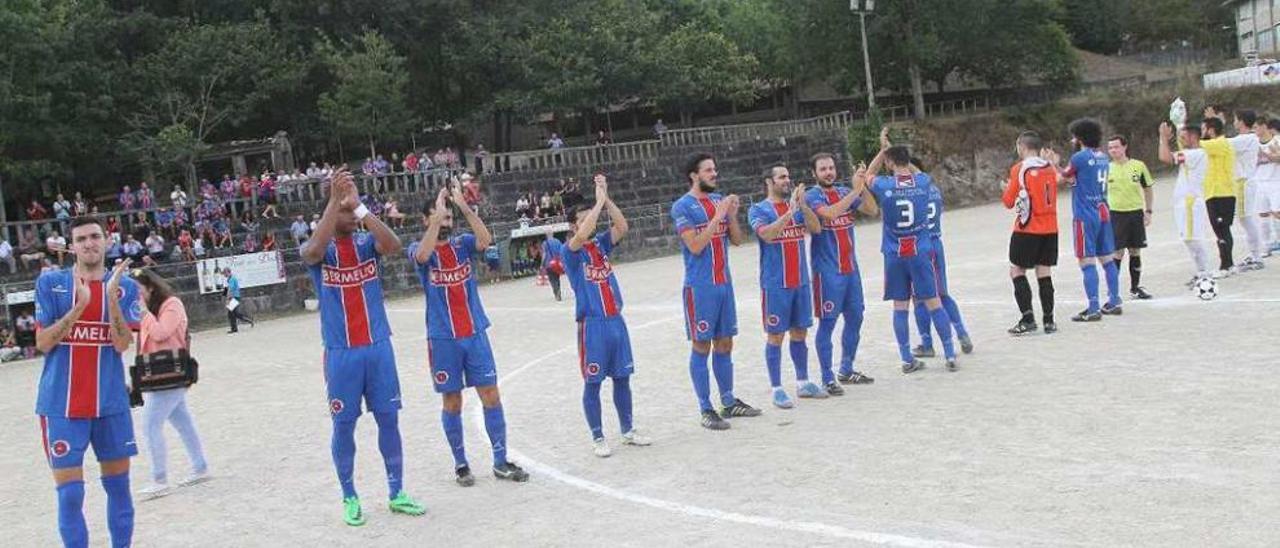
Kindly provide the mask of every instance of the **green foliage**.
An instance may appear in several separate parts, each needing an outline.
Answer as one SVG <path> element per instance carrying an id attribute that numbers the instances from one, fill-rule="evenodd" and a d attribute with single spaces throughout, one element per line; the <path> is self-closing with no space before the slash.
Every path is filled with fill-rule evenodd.
<path id="1" fill-rule="evenodd" d="M 320 53 L 329 71 L 333 74 L 334 84 L 332 91 L 323 93 L 318 100 L 319 113 L 341 134 L 362 139 L 369 144 L 371 156 L 376 155 L 376 144 L 380 139 L 408 134 L 417 125 L 409 113 L 407 94 L 408 75 L 404 69 L 405 58 L 396 53 L 393 45 L 376 32 L 368 31 L 361 35 L 356 42 L 344 44 L 339 47 L 327 42 L 320 47 Z"/>
<path id="2" fill-rule="evenodd" d="M 654 76 L 653 99 L 659 104 L 686 115 L 694 105 L 717 99 L 723 99 L 742 104 L 754 99 L 756 92 L 752 78 L 759 66 L 753 55 L 741 53 L 734 43 L 719 33 L 705 30 L 687 24 L 666 35 L 659 43 L 652 63 L 659 68 Z"/>
<path id="3" fill-rule="evenodd" d="M 879 135 L 884 125 L 884 117 L 879 108 L 873 108 L 867 114 L 866 119 L 851 124 L 848 130 L 848 151 L 849 157 L 853 163 L 864 162 L 869 162 L 879 150 Z"/>

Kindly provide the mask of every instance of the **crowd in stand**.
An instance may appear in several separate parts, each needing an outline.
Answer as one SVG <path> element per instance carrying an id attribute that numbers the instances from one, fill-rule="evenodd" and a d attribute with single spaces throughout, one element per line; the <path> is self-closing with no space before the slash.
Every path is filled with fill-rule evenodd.
<path id="1" fill-rule="evenodd" d="M 547 221 L 562 216 L 567 208 L 582 202 L 583 198 L 581 194 L 578 182 L 573 178 L 559 180 L 552 188 L 547 189 L 540 193 L 533 191 L 523 194 L 517 198 L 515 205 L 515 216 L 523 226 Z"/>

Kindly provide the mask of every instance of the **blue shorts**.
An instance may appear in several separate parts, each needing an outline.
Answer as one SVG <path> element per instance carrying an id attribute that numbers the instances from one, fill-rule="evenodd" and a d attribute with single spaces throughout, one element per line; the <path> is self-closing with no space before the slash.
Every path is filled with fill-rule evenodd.
<path id="1" fill-rule="evenodd" d="M 928 254 L 934 271 L 934 280 L 937 290 L 937 295 L 940 296 L 949 294 L 947 282 L 946 262 L 944 249 L 941 240 L 935 240 L 932 252 Z"/>
<path id="2" fill-rule="evenodd" d="M 786 332 L 794 328 L 807 328 L 813 325 L 812 306 L 812 296 L 810 288 L 806 285 L 795 288 L 774 288 L 762 289 L 762 322 L 766 333 L 774 334 Z"/>
<path id="3" fill-rule="evenodd" d="M 401 394 L 392 342 L 388 339 L 364 346 L 352 348 L 330 348 L 325 351 L 325 375 L 330 411 L 334 419 L 344 419 L 353 420 L 361 415 L 361 400 L 374 413 L 397 411 L 401 408 Z"/>
<path id="4" fill-rule="evenodd" d="M 1087 220 L 1077 219 L 1073 221 L 1074 250 L 1077 259 L 1109 256 L 1115 252 L 1115 237 L 1109 214 L 1102 214 L 1099 221 L 1095 219 Z"/>
<path id="5" fill-rule="evenodd" d="M 689 340 L 701 342 L 736 336 L 738 331 L 735 299 L 732 284 L 684 287 L 683 297 L 686 325 L 686 333 Z"/>
<path id="6" fill-rule="evenodd" d="M 98 462 L 111 461 L 138 455 L 131 415 L 129 411 L 96 418 L 73 418 L 50 416 L 39 416 L 43 447 L 48 462 L 53 469 L 82 467 L 86 449 L 91 445 Z"/>
<path id="7" fill-rule="evenodd" d="M 466 387 L 480 387 L 496 385 L 497 381 L 496 365 L 487 333 L 482 331 L 464 339 L 428 338 L 428 356 L 435 392 L 440 393 L 448 393 L 459 392 Z"/>
<path id="8" fill-rule="evenodd" d="M 843 314 L 861 314 L 864 309 L 864 297 L 860 273 L 856 272 L 848 274 L 823 274 L 815 273 L 813 283 L 813 295 L 814 315 L 821 319 L 834 319 Z"/>
<path id="9" fill-rule="evenodd" d="M 625 378 L 634 373 L 634 364 L 628 330 L 624 320 L 619 316 L 608 318 L 587 318 L 578 322 L 578 346 L 580 371 L 585 383 L 600 383 L 606 378 Z"/>
<path id="10" fill-rule="evenodd" d="M 912 298 L 922 300 L 934 298 L 939 295 L 938 278 L 930 258 L 932 251 L 928 251 L 909 257 L 896 257 L 885 254 L 884 300 L 901 301 L 906 301 Z"/>

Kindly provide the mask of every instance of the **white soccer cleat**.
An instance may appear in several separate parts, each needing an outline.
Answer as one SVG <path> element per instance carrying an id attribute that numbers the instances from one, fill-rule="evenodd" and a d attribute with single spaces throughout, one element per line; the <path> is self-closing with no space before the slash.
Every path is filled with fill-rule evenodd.
<path id="1" fill-rule="evenodd" d="M 648 446 L 652 444 L 651 439 L 639 433 L 634 429 L 622 435 L 623 443 L 627 445 L 640 446 Z"/>
<path id="2" fill-rule="evenodd" d="M 200 472 L 195 472 L 183 480 L 179 485 L 183 487 L 187 487 L 208 481 L 212 477 L 208 471 L 202 471 Z"/>
<path id="3" fill-rule="evenodd" d="M 164 483 L 152 483 L 139 490 L 139 495 L 142 500 L 150 500 L 163 497 L 173 493 L 173 488 Z"/>
<path id="4" fill-rule="evenodd" d="M 604 458 L 611 456 L 612 450 L 607 442 L 604 438 L 600 438 L 593 441 L 593 452 L 597 457 Z"/>

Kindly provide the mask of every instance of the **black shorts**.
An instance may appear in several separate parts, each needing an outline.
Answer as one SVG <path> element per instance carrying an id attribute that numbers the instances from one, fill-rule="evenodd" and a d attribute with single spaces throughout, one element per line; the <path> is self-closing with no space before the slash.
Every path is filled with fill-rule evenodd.
<path id="1" fill-rule="evenodd" d="M 1142 210 L 1121 212 L 1111 211 L 1111 221 L 1115 238 L 1115 246 L 1116 250 L 1143 248 L 1147 247 L 1147 239 L 1144 222 L 1144 214 Z"/>
<path id="2" fill-rule="evenodd" d="M 1011 264 L 1024 269 L 1031 269 L 1037 266 L 1053 266 L 1057 265 L 1058 249 L 1058 234 L 1034 234 L 1019 232 L 1014 232 L 1011 237 L 1009 248 L 1009 259 Z"/>

